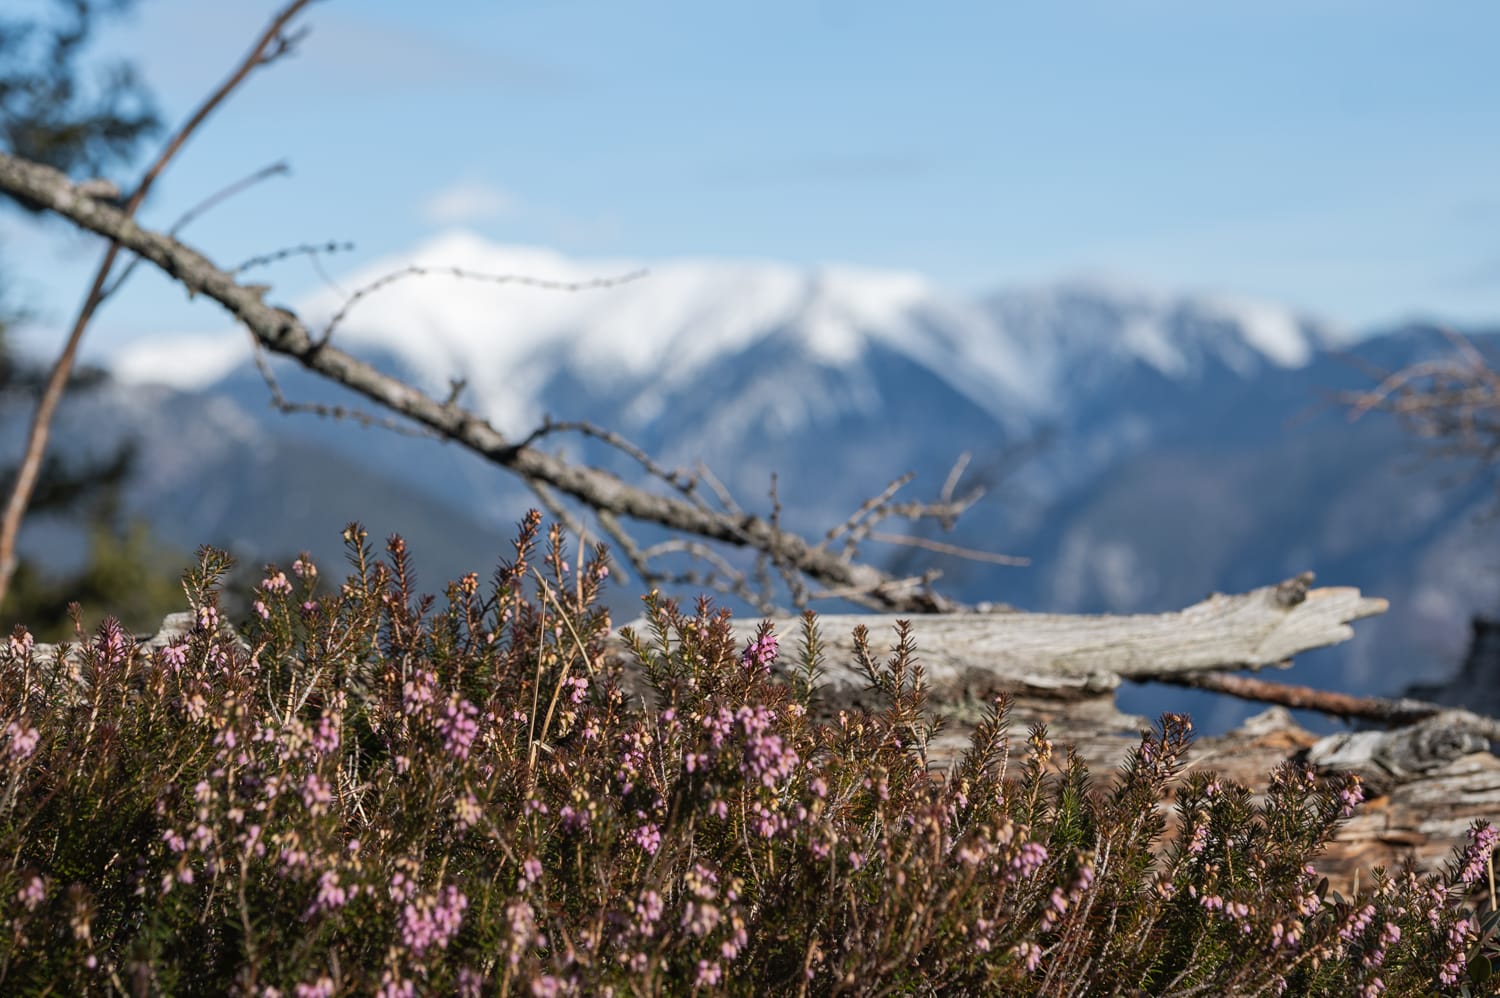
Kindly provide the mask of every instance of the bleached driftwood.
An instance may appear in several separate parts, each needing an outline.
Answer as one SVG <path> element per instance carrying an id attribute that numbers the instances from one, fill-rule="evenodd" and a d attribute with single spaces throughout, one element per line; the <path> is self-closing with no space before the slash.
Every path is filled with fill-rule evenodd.
<path id="1" fill-rule="evenodd" d="M 1158 614 L 1122 615 L 1081 615 L 1014 612 L 930 615 L 912 619 L 917 652 L 934 690 L 979 691 L 1004 688 L 1067 700 L 1108 693 L 1124 679 L 1145 680 L 1192 672 L 1252 669 L 1284 665 L 1297 654 L 1352 638 L 1351 622 L 1385 612 L 1388 603 L 1347 587 L 1311 589 L 1311 572 L 1283 583 L 1233 595 L 1216 594 L 1186 609 Z M 854 664 L 852 631 L 862 625 L 868 632 L 871 651 L 882 658 L 893 649 L 898 618 L 890 614 L 819 615 L 818 628 L 828 661 L 822 681 L 834 697 L 865 688 L 865 679 Z M 773 621 L 783 643 L 794 642 L 802 624 L 799 618 Z M 759 624 L 751 618 L 735 622 L 736 635 L 747 640 Z"/>

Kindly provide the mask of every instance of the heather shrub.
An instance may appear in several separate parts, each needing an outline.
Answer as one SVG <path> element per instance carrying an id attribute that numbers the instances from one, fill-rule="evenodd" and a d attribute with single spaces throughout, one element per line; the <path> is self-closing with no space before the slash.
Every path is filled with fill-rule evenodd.
<path id="1" fill-rule="evenodd" d="M 789 655 L 767 627 L 739 647 L 725 611 L 648 598 L 644 631 L 620 634 L 632 663 L 607 648 L 611 623 L 597 597 L 608 572 L 602 550 L 583 561 L 533 514 L 488 586 L 471 575 L 449 586 L 443 601 L 417 595 L 400 538 L 378 562 L 357 525 L 347 531 L 353 574 L 332 586 L 307 559 L 267 572 L 238 636 L 219 620 L 217 583 L 228 559 L 207 549 L 185 583 L 197 625 L 189 635 L 147 656 L 114 623 L 47 657 L 19 629 L 0 656 L 0 991 L 9 992 L 262 995 L 571 994 L 1454 994 L 1487 972 L 1483 926 L 1469 899 L 1486 872 L 1496 833 L 1481 824 L 1444 876 L 1378 872 L 1355 899 L 1329 893 L 1315 870 L 1318 851 L 1360 800 L 1357 779 L 1324 780 L 1290 764 L 1276 771 L 1263 798 L 1205 772 L 1181 776 L 1190 723 L 1169 713 L 1102 786 L 1039 726 L 1012 752 L 1003 697 L 975 731 L 967 754 L 942 773 L 926 757 L 933 730 L 913 628 L 901 626 L 894 655 L 877 663 L 860 635 L 858 656 L 879 710 L 827 712 L 818 701 L 819 639 L 809 614 Z"/>

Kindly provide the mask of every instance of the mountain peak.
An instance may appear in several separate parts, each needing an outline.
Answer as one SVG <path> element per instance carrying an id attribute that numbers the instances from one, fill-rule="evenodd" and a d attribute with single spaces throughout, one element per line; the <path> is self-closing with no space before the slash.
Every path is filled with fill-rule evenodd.
<path id="1" fill-rule="evenodd" d="M 917 273 L 840 266 L 801 269 L 775 262 L 683 259 L 654 263 L 639 280 L 600 289 L 565 291 L 530 285 L 525 280 L 573 283 L 620 276 L 642 268 L 632 260 L 576 260 L 547 249 L 494 243 L 468 232 L 452 231 L 428 240 L 406 255 L 378 260 L 339 278 L 343 289 L 366 288 L 382 278 L 418 266 L 428 273 L 392 281 L 348 310 L 334 341 L 348 349 L 390 355 L 427 388 L 444 391 L 451 376 L 462 372 L 478 408 L 507 429 L 527 425 L 537 417 L 535 393 L 564 370 L 586 386 L 685 385 L 719 361 L 741 355 L 769 336 L 785 338 L 808 362 L 835 368 L 858 365 L 873 344 L 897 351 L 942 377 L 970 399 L 1003 419 L 1022 413 L 1050 412 L 1119 374 L 1122 365 L 1145 364 L 1174 379 L 1194 378 L 1215 361 L 1242 376 L 1266 366 L 1295 367 L 1305 364 L 1324 342 L 1317 325 L 1275 306 L 1222 297 L 1176 297 L 1116 282 L 1078 281 L 998 294 L 977 303 L 941 292 Z M 165 381 L 181 388 L 206 388 L 249 357 L 243 338 L 177 337 L 134 344 L 116 357 L 115 368 L 128 381 Z M 294 305 L 315 329 L 344 305 L 346 296 L 329 288 Z"/>

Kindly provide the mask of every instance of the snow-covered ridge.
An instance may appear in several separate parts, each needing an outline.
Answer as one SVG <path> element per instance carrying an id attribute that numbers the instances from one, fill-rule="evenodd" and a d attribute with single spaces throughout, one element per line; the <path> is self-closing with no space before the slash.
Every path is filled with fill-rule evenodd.
<path id="1" fill-rule="evenodd" d="M 689 385 L 699 372 L 772 336 L 794 338 L 810 362 L 834 368 L 855 365 L 876 344 L 905 354 L 984 407 L 1038 411 L 1066 403 L 1074 368 L 1140 362 L 1173 377 L 1191 377 L 1210 358 L 1242 372 L 1262 364 L 1291 368 L 1305 364 L 1328 337 L 1321 327 L 1274 306 L 1238 301 L 1173 297 L 1128 288 L 1073 283 L 972 301 L 945 293 L 915 273 L 829 266 L 806 270 L 772 262 L 687 259 L 649 263 L 643 279 L 603 289 L 570 292 L 457 278 L 440 272 L 398 280 L 356 305 L 336 334 L 345 349 L 390 352 L 434 389 L 461 374 L 481 409 L 503 426 L 524 425 L 534 414 L 530 394 L 563 369 L 586 384 Z M 337 278 L 342 288 L 357 288 L 411 265 L 575 283 L 624 274 L 643 266 L 634 260 L 575 260 L 547 250 L 493 243 L 458 231 Z M 171 335 L 130 345 L 113 359 L 115 373 L 128 381 L 165 383 L 186 390 L 207 388 L 250 357 L 243 334 Z M 341 305 L 343 297 L 329 289 L 292 304 L 316 328 Z"/>

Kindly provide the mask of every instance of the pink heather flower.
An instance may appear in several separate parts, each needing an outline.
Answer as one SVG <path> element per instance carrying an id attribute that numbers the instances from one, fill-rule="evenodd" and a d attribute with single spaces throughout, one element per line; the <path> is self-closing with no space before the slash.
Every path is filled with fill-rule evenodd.
<path id="1" fill-rule="evenodd" d="M 332 799 L 332 793 L 326 781 L 318 773 L 311 773 L 305 778 L 301 794 L 304 805 L 315 816 L 327 813 Z"/>
<path id="2" fill-rule="evenodd" d="M 1468 832 L 1468 841 L 1461 856 L 1457 880 L 1463 887 L 1468 887 L 1477 882 L 1484 873 L 1496 846 L 1500 833 L 1494 826 L 1482 821 L 1476 823 Z"/>
<path id="3" fill-rule="evenodd" d="M 454 806 L 454 819 L 460 830 L 465 831 L 478 823 L 483 813 L 477 798 L 471 793 L 467 793 L 455 799 Z"/>
<path id="4" fill-rule="evenodd" d="M 249 824 L 241 836 L 241 843 L 242 849 L 258 857 L 264 856 L 266 849 L 262 837 L 262 827 L 258 824 Z"/>
<path id="5" fill-rule="evenodd" d="M 1338 793 L 1338 798 L 1340 802 L 1340 817 L 1347 818 L 1353 814 L 1358 804 L 1365 800 L 1365 794 L 1357 776 L 1351 774 L 1348 780 Z"/>
<path id="6" fill-rule="evenodd" d="M 541 878 L 543 871 L 542 863 L 535 857 L 527 857 L 522 866 L 522 873 L 518 885 L 518 890 L 525 890 Z"/>
<path id="7" fill-rule="evenodd" d="M 332 998 L 335 992 L 335 985 L 331 978 L 325 975 L 311 983 L 298 983 L 294 989 L 295 998 Z"/>
<path id="8" fill-rule="evenodd" d="M 437 676 L 430 671 L 418 669 L 403 686 L 403 713 L 410 717 L 419 713 L 427 706 L 435 701 Z"/>
<path id="9" fill-rule="evenodd" d="M 761 838 L 770 839 L 789 828 L 789 823 L 785 816 L 773 812 L 759 801 L 755 801 L 751 807 L 750 825 Z"/>
<path id="10" fill-rule="evenodd" d="M 564 829 L 570 831 L 579 831 L 587 829 L 590 824 L 590 816 L 586 808 L 576 810 L 570 805 L 564 805 L 559 812 L 559 817 Z"/>
<path id="11" fill-rule="evenodd" d="M 733 923 L 736 927 L 731 938 L 720 944 L 720 954 L 725 961 L 733 961 L 748 943 L 748 934 L 738 915 L 732 915 Z"/>
<path id="12" fill-rule="evenodd" d="M 304 914 L 304 919 L 310 919 L 320 913 L 333 910 L 345 905 L 353 894 L 352 890 L 341 885 L 337 871 L 328 870 L 322 873 L 319 878 L 316 897 Z"/>
<path id="13" fill-rule="evenodd" d="M 253 608 L 258 617 L 264 620 L 269 620 L 270 614 L 269 610 L 266 605 L 262 600 L 256 599 L 253 604 Z"/>
<path id="14" fill-rule="evenodd" d="M 23 627 L 18 626 L 15 632 L 8 638 L 8 644 L 10 655 L 18 659 L 24 659 L 29 656 L 34 646 L 34 637 Z"/>
<path id="15" fill-rule="evenodd" d="M 28 911 L 34 911 L 45 899 L 46 892 L 44 882 L 40 876 L 33 876 L 17 894 L 17 899 Z"/>
<path id="16" fill-rule="evenodd" d="M 564 685 L 572 688 L 570 695 L 570 702 L 576 705 L 581 703 L 587 695 L 589 687 L 589 680 L 581 675 L 565 679 Z"/>
<path id="17" fill-rule="evenodd" d="M 445 709 L 443 718 L 439 720 L 438 727 L 444 739 L 445 750 L 458 759 L 467 759 L 472 745 L 478 734 L 477 718 L 479 711 L 470 701 L 453 698 Z"/>
<path id="18" fill-rule="evenodd" d="M 722 978 L 722 968 L 719 963 L 700 960 L 697 966 L 697 972 L 695 980 L 695 987 L 715 987 Z"/>
<path id="19" fill-rule="evenodd" d="M 293 562 L 292 567 L 293 573 L 300 578 L 313 578 L 318 575 L 316 565 L 309 559 L 305 559 L 300 557 Z"/>
<path id="20" fill-rule="evenodd" d="M 261 589 L 268 593 L 275 593 L 290 594 L 293 587 L 284 572 L 278 571 L 264 578 L 260 584 Z"/>
<path id="21" fill-rule="evenodd" d="M 106 620 L 101 626 L 94 645 L 95 650 L 104 662 L 117 664 L 123 661 L 127 650 L 127 638 L 117 621 L 111 618 Z"/>
<path id="22" fill-rule="evenodd" d="M 186 665 L 189 651 L 187 643 L 179 641 L 161 649 L 162 662 L 175 673 L 179 671 Z"/>
<path id="23" fill-rule="evenodd" d="M 1293 920 L 1289 926 L 1277 921 L 1271 926 L 1271 942 L 1273 949 L 1286 949 L 1295 950 L 1300 944 L 1304 929 L 1303 923 L 1299 920 Z"/>
<path id="24" fill-rule="evenodd" d="M 719 907 L 712 903 L 702 903 L 690 900 L 685 906 L 680 925 L 697 938 L 703 938 L 715 929 L 722 920 L 722 913 Z"/>
<path id="25" fill-rule="evenodd" d="M 483 991 L 484 977 L 480 972 L 469 967 L 464 967 L 459 970 L 456 983 L 458 995 L 462 998 L 479 998 Z"/>
<path id="26" fill-rule="evenodd" d="M 745 736 L 745 754 L 740 771 L 765 786 L 773 788 L 791 776 L 800 760 L 795 750 L 785 745 L 781 737 L 769 731 L 775 719 L 775 713 L 764 706 L 746 707 L 739 708 L 736 718 Z"/>
<path id="27" fill-rule="evenodd" d="M 3 736 L 8 741 L 7 750 L 12 761 L 19 762 L 29 758 L 34 752 L 40 740 L 40 733 L 38 729 L 16 722 L 10 722 L 4 727 Z"/>
<path id="28" fill-rule="evenodd" d="M 635 902 L 633 908 L 636 919 L 635 930 L 637 934 L 644 935 L 649 933 L 650 927 L 660 920 L 664 907 L 664 903 L 660 895 L 654 889 L 643 892 L 639 900 Z"/>
<path id="29" fill-rule="evenodd" d="M 544 975 L 531 981 L 530 988 L 533 998 L 556 998 L 568 992 L 565 982 L 553 975 Z"/>
<path id="30" fill-rule="evenodd" d="M 1042 948 L 1033 942 L 1024 941 L 1013 948 L 1012 952 L 1022 963 L 1028 973 L 1035 972 L 1040 964 L 1043 954 Z"/>
<path id="31" fill-rule="evenodd" d="M 1349 943 L 1363 935 L 1373 919 L 1375 914 L 1375 909 L 1373 905 L 1366 905 L 1357 912 L 1353 913 L 1348 920 L 1340 929 L 1338 935 L 1343 942 Z"/>
<path id="32" fill-rule="evenodd" d="M 416 884 L 403 872 L 398 870 L 391 878 L 389 888 L 389 894 L 392 900 L 399 902 L 407 900 L 416 893 Z"/>
<path id="33" fill-rule="evenodd" d="M 1022 844 L 1014 857 L 1009 861 L 1006 876 L 1007 881 L 1012 882 L 1016 880 L 1030 878 L 1048 860 L 1047 848 L 1039 843 L 1029 841 Z"/>
<path id="34" fill-rule="evenodd" d="M 747 669 L 764 673 L 768 671 L 770 666 L 776 659 L 778 652 L 778 643 L 774 634 L 769 629 L 748 645 L 742 656 L 742 662 Z"/>
<path id="35" fill-rule="evenodd" d="M 655 855 L 661 844 L 661 835 L 659 826 L 654 823 L 649 823 L 639 826 L 631 832 L 631 838 L 635 844 L 649 855 Z"/>
<path id="36" fill-rule="evenodd" d="M 512 902 L 505 908 L 511 935 L 508 958 L 512 969 L 519 964 L 521 953 L 533 945 L 546 946 L 546 937 L 537 931 L 535 920 L 535 911 L 529 903 L 518 899 Z"/>
<path id="37" fill-rule="evenodd" d="M 219 617 L 217 609 L 211 605 L 205 605 L 198 608 L 196 622 L 200 630 L 216 632 L 219 626 Z"/>
<path id="38" fill-rule="evenodd" d="M 317 727 L 311 735 L 310 743 L 314 753 L 318 755 L 323 755 L 335 752 L 339 747 L 341 739 L 340 727 L 341 717 L 337 714 L 324 713 L 319 719 Z"/>
<path id="39" fill-rule="evenodd" d="M 468 903 L 466 896 L 454 886 L 447 886 L 437 895 L 423 895 L 403 906 L 400 921 L 403 942 L 413 955 L 420 956 L 430 948 L 444 949 L 458 931 Z"/>
<path id="40" fill-rule="evenodd" d="M 416 992 L 413 982 L 407 979 L 398 979 L 394 977 L 387 970 L 387 975 L 383 978 L 381 987 L 376 991 L 376 998 L 415 998 Z"/>
<path id="41" fill-rule="evenodd" d="M 1439 980 L 1444 985 L 1452 985 L 1467 971 L 1466 952 L 1475 935 L 1475 925 L 1472 919 L 1466 917 L 1458 920 L 1450 927 L 1447 934 L 1448 952 L 1447 960 L 1439 969 Z"/>

